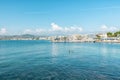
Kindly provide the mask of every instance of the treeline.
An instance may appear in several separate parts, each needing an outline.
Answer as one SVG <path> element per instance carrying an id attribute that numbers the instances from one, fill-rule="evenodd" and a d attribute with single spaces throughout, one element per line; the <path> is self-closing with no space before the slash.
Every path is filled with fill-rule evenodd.
<path id="1" fill-rule="evenodd" d="M 112 33 L 113 32 L 108 32 L 107 35 L 109 37 L 115 37 L 120 36 L 120 31 L 119 31 Z"/>

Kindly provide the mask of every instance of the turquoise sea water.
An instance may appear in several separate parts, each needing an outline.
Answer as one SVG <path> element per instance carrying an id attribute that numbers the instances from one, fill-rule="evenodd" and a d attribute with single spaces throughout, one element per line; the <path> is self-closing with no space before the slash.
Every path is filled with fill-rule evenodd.
<path id="1" fill-rule="evenodd" d="M 49 41 L 0 41 L 0 80 L 120 80 L 120 44 L 100 43 L 53 43 Z"/>

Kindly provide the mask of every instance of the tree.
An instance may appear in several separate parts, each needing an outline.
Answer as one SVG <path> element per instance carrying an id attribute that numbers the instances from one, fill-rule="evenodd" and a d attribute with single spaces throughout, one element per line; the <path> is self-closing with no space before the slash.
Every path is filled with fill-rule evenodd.
<path id="1" fill-rule="evenodd" d="M 65 41 L 67 40 L 67 37 L 65 37 L 61 38 Z"/>
<path id="2" fill-rule="evenodd" d="M 107 34 L 108 37 L 113 37 L 113 33 L 109 32 Z"/>
<path id="3" fill-rule="evenodd" d="M 96 35 L 97 39 L 100 39 L 101 38 L 100 35 Z"/>
<path id="4" fill-rule="evenodd" d="M 118 31 L 114 33 L 114 37 L 118 37 L 116 36 L 120 35 L 120 31 Z"/>

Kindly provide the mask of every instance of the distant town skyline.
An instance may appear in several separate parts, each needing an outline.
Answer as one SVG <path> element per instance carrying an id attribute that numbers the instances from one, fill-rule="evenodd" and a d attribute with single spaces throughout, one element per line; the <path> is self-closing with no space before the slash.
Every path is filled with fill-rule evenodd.
<path id="1" fill-rule="evenodd" d="M 48 34 L 64 34 L 81 33 L 105 31 L 115 31 L 120 30 L 120 25 L 119 21 L 120 17 L 119 15 L 120 13 L 120 0 L 76 0 L 0 0 L 0 35 L 9 34 L 39 34 L 43 35 Z"/>

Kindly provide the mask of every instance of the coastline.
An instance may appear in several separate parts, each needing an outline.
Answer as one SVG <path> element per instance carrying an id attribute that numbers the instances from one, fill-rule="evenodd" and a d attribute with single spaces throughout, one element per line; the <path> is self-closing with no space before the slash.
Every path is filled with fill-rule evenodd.
<path id="1" fill-rule="evenodd" d="M 58 41 L 46 40 L 48 39 L 44 40 L 46 39 L 42 40 L 43 39 L 39 40 L 28 40 L 24 39 L 26 40 L 0 40 L 1 41 L 49 41 L 53 43 L 120 43 L 120 41 L 78 41 L 80 40 L 74 41 Z"/>

